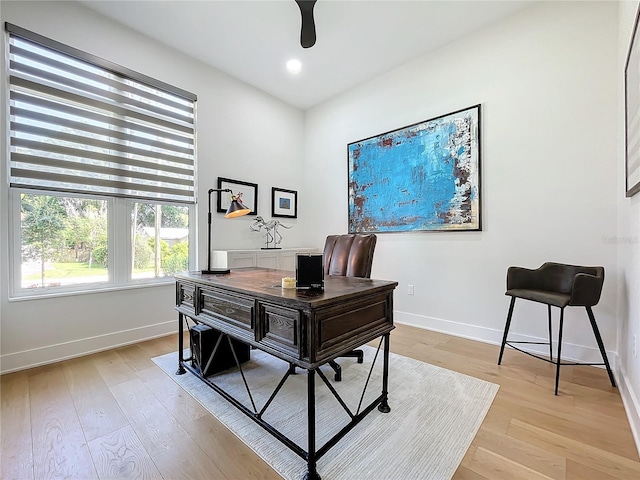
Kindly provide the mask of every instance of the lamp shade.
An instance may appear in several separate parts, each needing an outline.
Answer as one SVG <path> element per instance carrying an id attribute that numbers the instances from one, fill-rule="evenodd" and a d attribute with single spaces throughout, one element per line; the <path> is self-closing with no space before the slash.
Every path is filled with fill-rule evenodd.
<path id="1" fill-rule="evenodd" d="M 252 211 L 240 202 L 236 196 L 232 194 L 231 197 L 231 202 L 225 214 L 225 218 L 232 218 L 241 216 L 246 215 Z"/>

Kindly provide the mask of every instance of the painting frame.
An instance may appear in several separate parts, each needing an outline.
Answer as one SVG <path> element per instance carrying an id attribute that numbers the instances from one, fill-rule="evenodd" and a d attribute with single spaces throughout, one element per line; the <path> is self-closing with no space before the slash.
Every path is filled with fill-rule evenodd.
<path id="1" fill-rule="evenodd" d="M 625 197 L 631 197 L 640 192 L 640 123 L 640 78 L 640 40 L 638 32 L 640 17 L 640 5 L 636 12 L 633 30 L 625 65 L 624 76 L 625 134 Z M 630 148 L 635 144 L 635 149 Z"/>
<path id="2" fill-rule="evenodd" d="M 482 231 L 481 172 L 481 103 L 347 144 L 348 180 L 348 232 L 353 233 L 443 232 Z"/>
<path id="3" fill-rule="evenodd" d="M 257 215 L 258 184 L 221 177 L 218 177 L 217 182 L 217 189 L 231 189 L 234 195 L 242 194 L 241 197 L 241 202 L 252 211 L 246 215 Z M 225 214 L 231 202 L 231 193 L 227 192 L 218 192 L 217 201 L 217 212 Z"/>
<path id="4" fill-rule="evenodd" d="M 297 218 L 297 191 L 285 189 L 277 187 L 272 187 L 272 217 Z"/>

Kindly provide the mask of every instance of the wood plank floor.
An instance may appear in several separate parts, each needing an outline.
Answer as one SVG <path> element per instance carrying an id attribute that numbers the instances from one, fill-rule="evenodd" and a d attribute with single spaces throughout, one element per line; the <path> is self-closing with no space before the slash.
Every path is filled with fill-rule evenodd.
<path id="1" fill-rule="evenodd" d="M 1 376 L 1 478 L 21 480 L 49 478 L 83 479 L 279 479 L 278 475 L 150 361 L 155 356 L 177 350 L 177 337 L 173 335 L 167 337 L 38 368 Z M 400 325 L 392 334 L 391 349 L 397 353 L 499 384 L 500 389 L 482 426 L 455 475 L 454 480 L 534 480 L 538 479 L 577 480 L 640 479 L 640 462 L 619 394 L 610 385 L 605 371 L 592 367 L 562 367 L 560 396 L 553 396 L 554 367 L 512 350 L 506 351 L 502 366 L 495 365 L 499 347 Z"/>

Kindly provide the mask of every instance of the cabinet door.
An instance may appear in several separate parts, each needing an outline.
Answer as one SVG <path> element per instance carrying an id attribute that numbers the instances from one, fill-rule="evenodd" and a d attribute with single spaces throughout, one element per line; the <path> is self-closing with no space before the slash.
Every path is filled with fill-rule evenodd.
<path id="1" fill-rule="evenodd" d="M 256 265 L 257 267 L 277 269 L 278 267 L 278 261 L 279 253 L 269 253 L 261 252 L 256 255 Z"/>
<path id="2" fill-rule="evenodd" d="M 232 268 L 255 267 L 256 265 L 256 254 L 252 253 L 245 252 L 241 253 L 232 252 L 228 252 L 227 257 L 228 264 L 228 268 L 234 269 Z"/>
<path id="3" fill-rule="evenodd" d="M 294 272 L 296 267 L 295 263 L 296 259 L 296 252 L 285 252 L 280 257 L 280 262 L 279 267 L 281 270 L 285 270 L 289 271 Z"/>

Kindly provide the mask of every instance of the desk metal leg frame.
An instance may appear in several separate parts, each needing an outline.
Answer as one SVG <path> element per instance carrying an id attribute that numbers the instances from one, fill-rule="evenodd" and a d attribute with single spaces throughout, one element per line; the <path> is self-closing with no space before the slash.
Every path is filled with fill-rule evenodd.
<path id="1" fill-rule="evenodd" d="M 308 369 L 307 374 L 308 443 L 306 451 L 262 418 L 266 410 L 291 374 L 295 373 L 295 369 L 289 367 L 270 397 L 261 410 L 257 410 L 240 364 L 230 338 L 226 335 L 237 366 L 241 374 L 252 404 L 253 411 L 208 378 L 202 377 L 183 357 L 183 339 L 182 334 L 184 321 L 183 315 L 179 314 L 178 368 L 176 375 L 185 374 L 187 369 L 219 394 L 299 456 L 307 461 L 307 471 L 302 480 L 320 480 L 321 478 L 317 471 L 317 461 L 376 407 L 383 413 L 388 413 L 390 409 L 388 401 L 389 345 L 390 334 L 383 335 L 379 344 L 360 398 L 357 411 L 353 414 L 320 369 Z M 352 420 L 346 425 L 320 448 L 316 449 L 315 412 L 315 380 L 316 372 Z M 362 402 L 383 341 L 384 341 L 382 390 L 382 394 L 361 411 Z M 218 341 L 211 355 L 209 362 L 219 347 L 220 341 Z"/>
<path id="2" fill-rule="evenodd" d="M 316 468 L 317 454 L 315 443 L 315 376 L 316 370 L 312 369 L 309 369 L 307 375 L 307 384 L 308 419 L 308 451 L 306 455 L 307 465 L 307 471 L 303 477 L 303 480 L 321 480 Z"/>
<path id="3" fill-rule="evenodd" d="M 184 316 L 181 312 L 178 315 L 178 334 L 179 332 L 178 341 L 178 370 L 176 371 L 176 375 L 181 375 L 187 372 L 186 371 L 183 365 L 184 361 L 184 346 L 183 342 L 184 322 Z"/>

